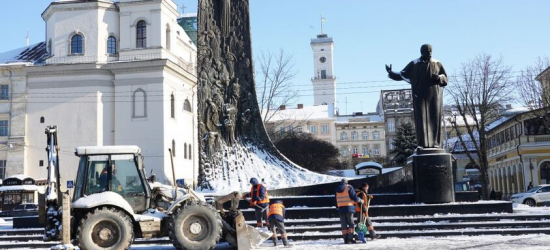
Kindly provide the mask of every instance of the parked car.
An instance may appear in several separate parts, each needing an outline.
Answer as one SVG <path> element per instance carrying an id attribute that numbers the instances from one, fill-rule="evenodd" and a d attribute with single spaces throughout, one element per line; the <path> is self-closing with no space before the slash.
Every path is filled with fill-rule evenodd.
<path id="1" fill-rule="evenodd" d="M 535 206 L 543 204 L 550 204 L 550 184 L 544 184 L 536 186 L 525 192 L 512 195 L 511 198 L 514 203 L 525 204 L 531 206 Z"/>
<path id="2" fill-rule="evenodd" d="M 29 203 L 25 204 L 20 204 L 15 207 L 11 210 L 8 210 L 0 212 L 0 217 L 14 217 L 27 216 L 38 215 L 38 209 L 37 204 Z"/>

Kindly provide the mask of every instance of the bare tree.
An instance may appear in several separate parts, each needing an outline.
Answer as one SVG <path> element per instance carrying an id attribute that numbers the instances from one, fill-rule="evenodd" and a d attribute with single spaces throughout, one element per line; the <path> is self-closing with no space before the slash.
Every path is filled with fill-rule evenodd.
<path id="1" fill-rule="evenodd" d="M 257 82 L 257 95 L 259 107 L 262 111 L 262 119 L 264 124 L 267 124 L 280 109 L 281 105 L 285 105 L 286 106 L 293 103 L 297 97 L 297 91 L 293 90 L 291 80 L 296 76 L 297 72 L 294 68 L 293 56 L 285 53 L 283 49 L 280 49 L 278 54 L 274 54 L 270 52 L 262 52 L 260 57 L 258 58 L 260 65 L 260 71 L 259 78 Z"/>
<path id="2" fill-rule="evenodd" d="M 523 69 L 517 79 L 516 84 L 519 94 L 519 100 L 521 104 L 530 109 L 534 115 L 542 119 L 547 129 L 550 129 L 550 117 L 547 115 L 550 111 L 550 94 L 549 90 L 550 80 L 550 72 L 545 71 L 550 68 L 550 58 L 546 57 L 538 57 L 534 64 Z"/>
<path id="3" fill-rule="evenodd" d="M 488 160 L 488 147 L 486 135 L 486 126 L 491 122 L 497 119 L 499 114 L 500 105 L 510 100 L 510 95 L 513 88 L 513 84 L 511 80 L 511 68 L 504 64 L 502 57 L 494 58 L 486 54 L 480 54 L 472 60 L 463 64 L 457 73 L 452 77 L 452 81 L 449 85 L 449 93 L 456 109 L 455 115 L 464 120 L 464 125 L 462 129 L 457 129 L 457 136 L 464 149 L 472 148 L 474 152 L 465 149 L 465 152 L 471 162 L 476 164 L 479 168 L 481 176 L 482 190 L 483 197 L 487 199 L 489 195 Z M 452 125 L 456 128 L 456 122 Z M 460 133 L 464 130 L 464 134 Z"/>

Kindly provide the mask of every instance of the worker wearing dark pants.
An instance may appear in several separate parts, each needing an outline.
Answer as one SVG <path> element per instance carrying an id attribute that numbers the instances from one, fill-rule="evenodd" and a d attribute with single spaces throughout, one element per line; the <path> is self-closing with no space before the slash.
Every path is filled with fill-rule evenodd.
<path id="1" fill-rule="evenodd" d="M 267 219 L 269 200 L 268 194 L 266 188 L 261 184 L 260 184 L 256 178 L 250 178 L 250 184 L 252 185 L 250 193 L 250 201 L 251 207 L 255 208 L 255 216 L 257 224 L 257 227 L 263 227 L 262 219 L 266 222 L 266 226 L 269 227 L 269 224 Z"/>
<path id="2" fill-rule="evenodd" d="M 273 237 L 272 235 L 273 241 L 275 246 L 277 246 L 277 239 L 276 230 L 280 232 L 284 247 L 289 245 L 286 232 L 284 224 L 284 219 L 286 210 L 281 200 L 276 200 L 270 205 L 269 210 L 268 218 L 270 226 L 269 228 L 272 233 L 273 231 Z"/>
<path id="3" fill-rule="evenodd" d="M 353 215 L 356 209 L 354 203 L 355 202 L 363 203 L 362 199 L 358 198 L 353 188 L 348 183 L 346 179 L 342 179 L 341 184 L 337 187 L 335 196 L 339 214 L 340 214 L 340 219 L 343 239 L 345 244 L 356 243 L 354 237 L 355 225 L 353 219 Z"/>

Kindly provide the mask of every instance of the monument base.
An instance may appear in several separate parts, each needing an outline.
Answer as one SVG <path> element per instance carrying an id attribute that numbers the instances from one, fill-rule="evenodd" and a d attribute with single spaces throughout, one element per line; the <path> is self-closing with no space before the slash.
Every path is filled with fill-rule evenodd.
<path id="1" fill-rule="evenodd" d="M 452 169 L 451 154 L 447 153 L 442 149 L 417 149 L 415 153 L 412 157 L 413 163 L 413 169 L 415 201 L 429 204 L 454 202 L 455 200 Z"/>

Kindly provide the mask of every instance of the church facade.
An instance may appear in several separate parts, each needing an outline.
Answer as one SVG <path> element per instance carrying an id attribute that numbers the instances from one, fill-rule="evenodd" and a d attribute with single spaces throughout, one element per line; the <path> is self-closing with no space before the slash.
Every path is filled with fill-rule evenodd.
<path id="1" fill-rule="evenodd" d="M 23 174 L 39 179 L 46 177 L 47 166 L 45 129 L 47 125 L 57 125 L 62 179 L 70 180 L 75 178 L 78 160 L 74 155 L 74 147 L 81 146 L 121 145 L 136 145 L 141 148 L 147 174 L 154 173 L 159 181 L 169 183 L 173 179 L 168 148 L 172 149 L 177 179 L 183 179 L 188 183 L 193 183 L 198 175 L 197 126 L 195 116 L 197 104 L 196 95 L 196 47 L 184 30 L 178 24 L 177 5 L 171 0 L 121 0 L 75 1 L 53 1 L 42 14 L 46 27 L 46 36 L 44 42 L 24 49 L 18 54 L 13 51 L 3 55 L 16 55 L 10 59 L 3 59 L 0 53 L 0 86 L 8 85 L 6 100 L 0 101 L 0 128 L 5 121 L 7 128 L 3 135 L 0 129 L 0 168 L 4 162 L 4 176 Z M 33 58 L 21 56 L 24 51 L 36 52 Z"/>

